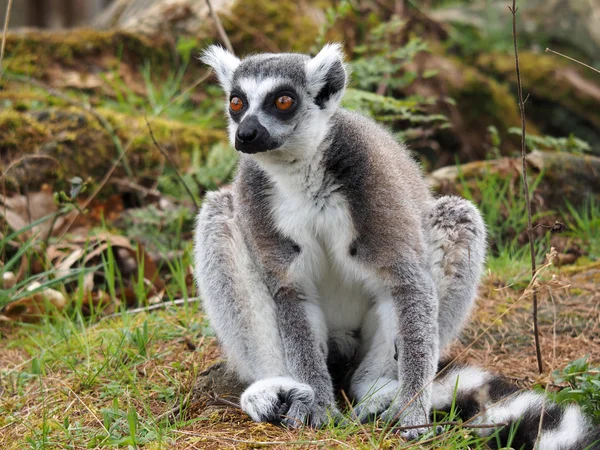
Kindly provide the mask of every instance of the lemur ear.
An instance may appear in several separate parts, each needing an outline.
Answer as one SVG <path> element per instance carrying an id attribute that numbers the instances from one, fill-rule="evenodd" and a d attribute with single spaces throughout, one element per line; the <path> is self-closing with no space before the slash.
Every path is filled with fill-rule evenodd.
<path id="1" fill-rule="evenodd" d="M 210 45 L 201 55 L 199 60 L 213 68 L 222 87 L 226 92 L 230 92 L 233 75 L 241 60 L 222 47 L 217 45 Z"/>
<path id="2" fill-rule="evenodd" d="M 306 69 L 307 75 L 307 87 L 315 102 L 322 110 L 332 105 L 337 105 L 343 96 L 347 82 L 348 77 L 345 65 L 343 61 L 344 57 L 342 47 L 339 43 L 325 45 L 319 53 L 307 63 Z"/>

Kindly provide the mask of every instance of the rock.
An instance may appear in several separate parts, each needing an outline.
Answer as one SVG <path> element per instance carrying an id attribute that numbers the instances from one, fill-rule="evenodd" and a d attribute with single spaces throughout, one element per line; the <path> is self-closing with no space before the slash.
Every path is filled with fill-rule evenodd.
<path id="1" fill-rule="evenodd" d="M 147 61 L 155 71 L 170 69 L 173 61 L 173 43 L 163 36 L 150 38 L 121 30 L 111 30 L 101 31 L 90 29 L 75 29 L 64 31 L 45 31 L 33 29 L 15 29 L 7 34 L 3 68 L 8 72 L 23 74 L 46 82 L 55 87 L 63 87 L 73 83 L 80 83 L 84 88 L 95 87 L 98 83 L 98 78 L 101 73 L 110 79 L 111 75 L 118 74 L 127 81 L 139 71 L 139 67 Z M 202 68 L 191 67 L 190 77 L 195 79 L 203 72 Z M 142 75 L 137 73 L 140 83 L 144 85 Z M 132 70 L 128 73 L 124 72 L 121 67 Z"/>
<path id="2" fill-rule="evenodd" d="M 588 155 L 576 155 L 567 153 L 544 151 L 535 151 L 528 154 L 526 158 L 533 175 L 543 173 L 541 180 L 535 191 L 536 202 L 541 203 L 550 209 L 557 210 L 564 207 L 567 201 L 574 205 L 580 205 L 588 198 L 600 199 L 600 157 Z M 483 178 L 492 174 L 497 174 L 503 177 L 519 178 L 521 173 L 521 158 L 503 158 L 489 161 L 478 161 L 458 166 L 452 166 L 444 167 L 433 172 L 429 176 L 432 187 L 441 194 L 460 194 L 461 177 L 477 198 L 475 180 Z"/>
<path id="3" fill-rule="evenodd" d="M 508 153 L 518 142 L 514 135 L 508 134 L 508 129 L 520 124 L 518 105 L 511 93 L 507 84 L 498 81 L 481 70 L 463 62 L 457 58 L 435 53 L 420 53 L 414 62 L 407 66 L 407 70 L 414 71 L 419 74 L 416 80 L 404 90 L 404 94 L 421 96 L 438 99 L 430 112 L 446 115 L 451 125 L 443 133 L 437 134 L 435 139 L 439 142 L 439 148 L 433 149 L 437 152 L 433 167 L 441 167 L 455 162 L 457 156 L 462 161 L 471 161 L 485 158 L 490 145 L 488 127 L 493 124 L 498 130 L 501 138 L 504 155 Z M 428 72 L 437 74 L 432 77 L 424 76 Z"/>
<path id="4" fill-rule="evenodd" d="M 540 133 L 555 136 L 566 136 L 573 135 L 588 142 L 594 150 L 595 154 L 600 155 L 600 87 L 598 75 L 591 71 L 557 56 L 548 54 L 537 54 L 530 52 L 520 52 L 519 57 L 521 74 L 524 92 L 529 98 L 526 105 L 526 118 L 535 124 Z M 510 83 L 514 87 L 509 91 L 515 93 L 516 77 L 514 56 L 509 54 L 493 52 L 480 54 L 476 59 L 475 64 L 481 71 L 491 77 Z"/>
<path id="5" fill-rule="evenodd" d="M 202 0 L 115 0 L 92 24 L 99 29 L 108 29 L 112 28 L 148 36 L 156 36 L 169 32 L 176 36 L 186 35 L 191 36 L 196 36 L 213 25 L 207 2 Z M 211 0 L 212 9 L 218 13 L 231 8 L 236 0 Z"/>
<path id="6" fill-rule="evenodd" d="M 263 51 L 279 52 L 284 51 L 308 52 L 319 34 L 319 28 L 325 21 L 324 5 L 311 2 L 300 2 L 273 0 L 211 0 L 212 8 L 220 19 L 226 33 L 236 52 L 241 55 L 252 52 Z M 94 23 L 95 27 L 101 29 L 113 29 L 144 36 L 162 36 L 185 37 L 199 39 L 213 39 L 221 42 L 221 36 L 217 33 L 215 24 L 205 0 L 116 0 Z"/>
<path id="7" fill-rule="evenodd" d="M 189 410 L 192 416 L 206 416 L 216 409 L 221 409 L 227 405 L 220 399 L 239 404 L 239 398 L 247 385 L 241 382 L 233 372 L 227 369 L 225 361 L 221 361 L 214 364 L 199 374 L 191 393 Z"/>
<path id="8" fill-rule="evenodd" d="M 542 182 L 547 188 L 547 197 L 550 204 L 559 205 L 567 201 L 579 206 L 586 198 L 600 199 L 600 157 L 588 155 L 576 155 L 567 153 L 535 151 L 527 155 L 527 161 L 536 172 L 543 172 Z"/>

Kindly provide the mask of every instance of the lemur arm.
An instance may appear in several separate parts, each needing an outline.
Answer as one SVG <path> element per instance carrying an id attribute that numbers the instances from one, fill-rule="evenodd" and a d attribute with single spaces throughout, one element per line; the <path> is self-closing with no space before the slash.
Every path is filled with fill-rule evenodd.
<path id="1" fill-rule="evenodd" d="M 395 339 L 396 357 L 398 364 L 398 377 L 402 390 L 386 413 L 385 418 L 399 420 L 402 425 L 416 425 L 428 423 L 429 414 L 431 407 L 431 383 L 435 375 L 439 352 L 438 319 L 438 307 L 435 287 L 430 273 L 416 258 L 406 257 L 406 252 L 402 260 L 392 271 L 390 291 L 398 322 L 398 333 Z"/>
<path id="2" fill-rule="evenodd" d="M 275 295 L 277 318 L 287 364 L 292 376 L 298 380 L 311 386 L 315 392 L 315 411 L 310 412 L 311 420 L 319 422 L 326 420 L 326 412 L 328 408 L 332 414 L 336 412 L 332 381 L 327 367 L 325 350 L 318 340 L 307 316 L 307 302 L 303 295 L 296 288 L 280 288 Z M 317 426 L 322 423 L 312 423 Z"/>
<path id="3" fill-rule="evenodd" d="M 273 266 L 286 259 L 286 242 L 280 241 L 280 245 L 271 245 L 266 247 L 280 254 L 260 257 L 260 263 L 265 271 L 266 283 L 273 296 L 275 302 L 276 318 L 287 367 L 291 377 L 297 381 L 307 384 L 313 388 L 315 396 L 314 403 L 310 407 L 299 401 L 289 406 L 284 423 L 293 427 L 301 426 L 303 422 L 308 421 L 312 426 L 319 427 L 328 420 L 327 414 L 337 415 L 338 411 L 335 405 L 333 385 L 326 361 L 326 343 L 319 342 L 313 321 L 308 317 L 309 308 L 313 306 L 299 289 L 287 280 L 280 267 Z"/>
<path id="4" fill-rule="evenodd" d="M 246 168 L 245 177 L 240 183 L 239 193 L 244 209 L 239 216 L 248 232 L 248 244 L 263 275 L 265 283 L 274 299 L 278 326 L 288 370 L 295 380 L 310 385 L 315 391 L 315 411 L 293 411 L 291 407 L 288 416 L 299 418 L 303 416 L 310 419 L 314 426 L 320 426 L 326 419 L 326 408 L 330 409 L 332 413 L 336 413 L 333 386 L 326 362 L 326 343 L 320 343 L 313 327 L 314 321 L 308 314 L 312 304 L 305 293 L 295 283 L 289 272 L 291 265 L 301 250 L 295 242 L 281 234 L 273 224 L 269 203 L 269 191 L 270 183 L 266 176 L 255 166 L 248 164 Z"/>

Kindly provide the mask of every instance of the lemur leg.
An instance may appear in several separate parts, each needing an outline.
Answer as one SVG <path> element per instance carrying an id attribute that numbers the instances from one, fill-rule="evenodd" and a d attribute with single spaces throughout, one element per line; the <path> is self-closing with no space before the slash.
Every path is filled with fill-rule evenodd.
<path id="1" fill-rule="evenodd" d="M 431 268 L 436 285 L 439 301 L 439 321 L 440 353 L 459 334 L 462 329 L 474 303 L 479 283 L 484 267 L 486 247 L 486 230 L 481 214 L 471 202 L 456 196 L 446 196 L 437 200 L 429 213 L 425 222 Z"/>
<path id="2" fill-rule="evenodd" d="M 485 257 L 485 227 L 478 211 L 469 201 L 455 197 L 444 197 L 436 201 L 425 221 L 429 260 L 439 302 L 438 314 L 439 318 L 438 331 L 440 339 L 440 352 L 459 333 L 469 313 L 474 300 Z M 370 313 L 363 328 L 364 339 L 360 353 L 362 359 L 351 381 L 351 394 L 357 401 L 356 412 L 360 420 L 367 420 L 385 411 L 399 395 L 402 387 L 397 374 L 395 357 L 399 354 L 395 344 L 395 338 L 398 333 L 398 324 L 394 317 L 392 303 L 382 302 Z M 416 433 L 407 433 L 411 438 Z"/>
<path id="3" fill-rule="evenodd" d="M 255 421 L 280 421 L 292 405 L 311 405 L 314 399 L 314 391 L 309 385 L 297 381 L 292 378 L 286 364 L 283 345 L 279 331 L 275 303 L 260 275 L 244 241 L 243 236 L 234 215 L 232 194 L 226 190 L 207 194 L 197 221 L 195 248 L 196 277 L 204 309 L 211 318 L 211 322 L 229 363 L 238 375 L 247 383 L 252 383 L 241 397 L 241 407 Z"/>
<path id="4" fill-rule="evenodd" d="M 350 396 L 358 401 L 354 411 L 358 419 L 362 422 L 370 421 L 387 409 L 397 395 L 400 387 L 397 374 L 397 364 L 394 358 L 394 340 L 397 328 L 397 322 L 394 316 L 391 298 L 388 302 L 377 305 L 369 311 L 361 331 L 362 344 L 359 350 L 358 357 L 361 362 L 353 374 L 350 383 Z"/>

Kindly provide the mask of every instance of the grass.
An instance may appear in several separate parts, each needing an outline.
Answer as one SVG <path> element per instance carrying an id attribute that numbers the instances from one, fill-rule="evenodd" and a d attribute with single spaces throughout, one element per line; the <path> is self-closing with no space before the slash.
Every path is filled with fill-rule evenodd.
<path id="1" fill-rule="evenodd" d="M 568 227 L 568 234 L 574 238 L 578 239 L 586 244 L 586 249 L 591 258 L 596 259 L 600 259 L 600 201 L 590 196 L 586 199 L 582 208 L 576 208 L 568 202 L 567 206 L 568 212 L 563 213 Z"/>
<path id="2" fill-rule="evenodd" d="M 367 425 L 331 426 L 321 431 L 310 430 L 291 432 L 274 426 L 252 423 L 237 411 L 232 410 L 207 417 L 193 417 L 171 421 L 164 414 L 180 402 L 191 388 L 197 372 L 216 356 L 213 339 L 201 339 L 205 326 L 202 313 L 191 303 L 188 310 L 180 308 L 132 316 L 125 313 L 114 318 L 91 323 L 80 314 L 74 319 L 66 316 L 34 326 L 16 327 L 6 332 L 0 346 L 3 355 L 2 386 L 4 391 L 0 408 L 0 446 L 5 449 L 98 448 L 117 446 L 157 448 L 188 448 L 195 440 L 201 449 L 205 445 L 220 447 L 227 442 L 226 429 L 235 438 L 248 441 L 273 441 L 273 434 L 279 435 L 277 439 L 300 443 L 315 442 L 334 447 L 371 448 L 387 448 L 401 444 L 401 440 L 381 426 Z M 433 448 L 483 449 L 485 440 L 467 435 L 457 427 L 446 427 L 444 434 L 439 438 L 428 437 Z M 186 344 L 186 340 L 202 343 L 193 350 Z M 442 420 L 455 420 L 452 413 Z"/>
<path id="3" fill-rule="evenodd" d="M 0 421 L 2 448 L 37 448 L 59 448 L 100 447 L 116 445 L 136 445 L 152 443 L 158 448 L 170 448 L 175 438 L 171 430 L 186 425 L 178 420 L 173 423 L 160 416 L 185 395 L 180 390 L 189 389 L 202 362 L 209 340 L 192 351 L 184 344 L 186 340 L 198 342 L 205 325 L 196 305 L 191 304 L 185 309 L 177 309 L 136 316 L 123 314 L 115 318 L 93 323 L 77 312 L 74 321 L 69 315 L 40 325 L 15 328 L 4 333 L 2 375 L 4 393 L 0 410 L 2 417 Z"/>

